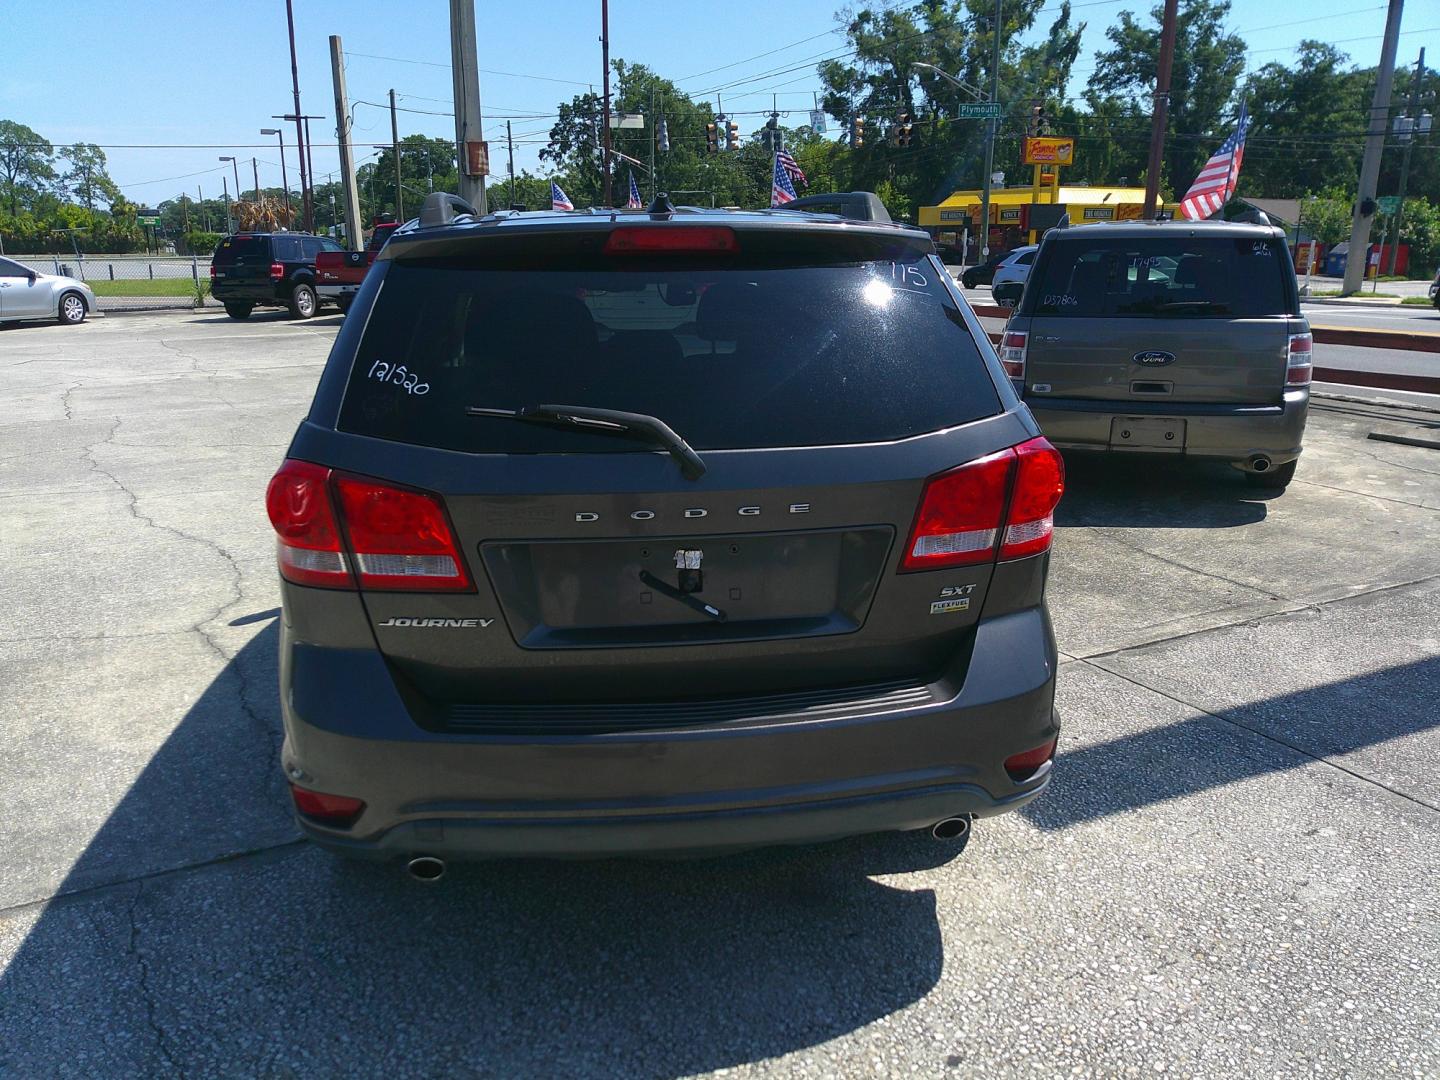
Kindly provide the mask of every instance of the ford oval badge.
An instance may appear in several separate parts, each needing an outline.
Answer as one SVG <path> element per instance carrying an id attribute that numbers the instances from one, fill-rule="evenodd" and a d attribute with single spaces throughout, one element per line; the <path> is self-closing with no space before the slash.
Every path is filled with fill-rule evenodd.
<path id="1" fill-rule="evenodd" d="M 1134 354 L 1133 362 L 1142 366 L 1151 367 L 1159 367 L 1173 363 L 1176 358 L 1174 354 L 1163 351 L 1146 351 Z"/>

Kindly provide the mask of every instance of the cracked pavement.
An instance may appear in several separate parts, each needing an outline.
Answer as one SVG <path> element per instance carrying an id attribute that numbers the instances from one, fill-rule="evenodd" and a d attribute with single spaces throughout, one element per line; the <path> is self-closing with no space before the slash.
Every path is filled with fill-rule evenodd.
<path id="1" fill-rule="evenodd" d="M 1365 439 L 1370 431 L 1434 433 L 1440 413 L 1349 398 L 1317 401 L 1298 478 L 1284 496 L 1258 496 L 1227 470 L 1075 460 L 1060 513 L 1050 599 L 1061 650 L 1062 753 L 1052 791 L 1023 812 L 979 823 L 964 853 L 920 837 L 882 837 L 700 862 L 495 863 L 454 869 L 439 888 L 418 887 L 393 868 L 340 863 L 297 839 L 278 767 L 274 563 L 262 492 L 307 405 L 339 318 L 298 323 L 265 312 L 242 324 L 208 312 L 108 317 L 71 329 L 40 325 L 0 333 L 0 558 L 6 598 L 0 624 L 0 1076 L 607 1075 L 670 1077 L 728 1070 L 751 1075 L 1440 1076 L 1440 484 L 1437 452 Z"/>

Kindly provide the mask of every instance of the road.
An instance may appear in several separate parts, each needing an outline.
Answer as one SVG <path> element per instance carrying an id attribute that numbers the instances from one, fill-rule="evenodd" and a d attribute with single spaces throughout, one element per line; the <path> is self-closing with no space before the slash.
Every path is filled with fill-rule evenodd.
<path id="1" fill-rule="evenodd" d="M 1258 496 L 1229 468 L 1072 460 L 1048 591 L 1062 658 L 1057 703 L 1065 723 L 1054 788 L 1027 811 L 979 823 L 963 855 L 926 837 L 881 837 L 701 862 L 496 863 L 454 869 L 438 887 L 416 885 L 397 868 L 346 865 L 298 840 L 277 763 L 277 585 L 262 492 L 311 396 L 339 317 L 297 323 L 267 312 L 242 325 L 208 313 L 109 317 L 75 328 L 32 326 L 0 334 L 0 508 L 6 598 L 0 621 L 0 1076 L 684 1076 L 729 1070 L 729 1076 L 1437 1076 L 1440 1067 L 1440 595 L 1440 468 L 1436 452 L 1368 440 L 1371 430 L 1422 431 L 1435 416 L 1338 402 L 1316 406 L 1297 479 L 1283 496 Z"/>

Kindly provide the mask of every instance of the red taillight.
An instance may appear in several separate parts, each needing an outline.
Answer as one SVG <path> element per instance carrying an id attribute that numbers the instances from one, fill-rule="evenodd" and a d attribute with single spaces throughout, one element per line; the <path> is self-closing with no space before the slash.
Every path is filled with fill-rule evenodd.
<path id="1" fill-rule="evenodd" d="M 1018 458 L 1018 468 L 1000 552 L 1000 559 L 1015 559 L 1040 553 L 1048 549 L 1053 538 L 1053 513 L 1064 491 L 1064 464 L 1061 455 L 1042 436 L 1021 444 L 1013 449 Z"/>
<path id="2" fill-rule="evenodd" d="M 355 566 L 361 588 L 383 590 L 436 591 L 468 590 L 472 587 L 441 499 L 427 493 L 394 487 L 364 478 L 336 475 L 335 485 L 350 551 L 354 552 Z"/>
<path id="3" fill-rule="evenodd" d="M 1030 778 L 1047 762 L 1053 757 L 1057 744 L 1057 739 L 1052 739 L 1030 750 L 1008 757 L 1004 762 L 1004 767 L 1012 780 L 1018 783 Z"/>
<path id="4" fill-rule="evenodd" d="M 1028 332 L 1006 330 L 1003 335 L 999 355 L 1002 366 L 1009 377 L 1016 379 L 1024 379 Z"/>
<path id="5" fill-rule="evenodd" d="M 272 262 L 269 268 L 269 276 L 271 280 L 278 281 L 284 277 L 285 271 L 284 264 L 277 262 Z"/>
<path id="6" fill-rule="evenodd" d="M 364 810 L 365 804 L 362 800 L 346 796 L 316 792 L 292 784 L 290 786 L 294 804 L 298 812 L 305 816 L 335 827 L 346 827 L 353 823 Z"/>
<path id="7" fill-rule="evenodd" d="M 1290 335 L 1287 356 L 1287 386 L 1308 386 L 1312 379 L 1312 334 L 1307 333 Z"/>
<path id="8" fill-rule="evenodd" d="M 209 275 L 213 280 L 216 276 L 216 268 L 212 261 L 209 267 Z"/>
<path id="9" fill-rule="evenodd" d="M 267 512 L 278 536 L 278 560 L 281 576 L 298 584 L 337 588 L 354 588 L 329 491 L 330 469 L 302 461 L 287 460 L 270 482 L 266 495 Z"/>
<path id="10" fill-rule="evenodd" d="M 617 227 L 610 232 L 603 251 L 608 255 L 667 253 L 722 254 L 738 251 L 738 242 L 733 229 L 723 226 L 667 225 Z"/>
<path id="11" fill-rule="evenodd" d="M 1048 550 L 1053 536 L 1053 512 L 1064 489 L 1064 472 L 1062 456 L 1042 436 L 928 479 L 900 567 L 902 572 L 983 563 L 998 557 L 1004 559 L 1022 558 Z M 1008 497 L 1009 514 L 1004 514 Z"/>
<path id="12" fill-rule="evenodd" d="M 1015 460 L 1014 452 L 1008 449 L 932 477 L 927 481 L 901 564 L 902 572 L 987 562 L 993 560 L 1007 491 Z"/>

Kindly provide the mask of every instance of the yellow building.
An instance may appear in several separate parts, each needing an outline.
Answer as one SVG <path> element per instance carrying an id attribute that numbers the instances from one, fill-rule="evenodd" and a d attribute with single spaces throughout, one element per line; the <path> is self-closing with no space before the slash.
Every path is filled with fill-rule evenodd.
<path id="1" fill-rule="evenodd" d="M 1137 187 L 1097 187 L 1061 184 L 1056 192 L 1042 189 L 1038 206 L 1041 210 L 1032 226 L 1031 214 L 1033 194 L 1031 187 L 994 189 L 991 194 L 991 254 L 1026 244 L 1033 226 L 1038 234 L 1057 220 L 1060 212 L 1067 213 L 1072 225 L 1111 220 L 1139 220 L 1142 214 L 1145 190 Z M 919 207 L 918 224 L 929 231 L 940 248 L 958 251 L 967 228 L 973 254 L 977 238 L 981 191 L 956 191 L 939 205 Z M 1172 214 L 1178 211 L 1178 204 L 1163 204 L 1162 210 Z M 1058 203 L 1060 211 L 1051 208 Z"/>

